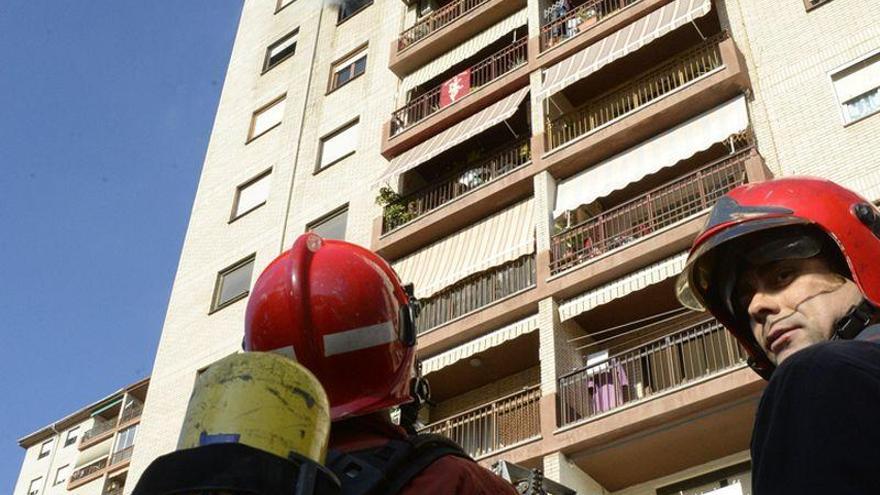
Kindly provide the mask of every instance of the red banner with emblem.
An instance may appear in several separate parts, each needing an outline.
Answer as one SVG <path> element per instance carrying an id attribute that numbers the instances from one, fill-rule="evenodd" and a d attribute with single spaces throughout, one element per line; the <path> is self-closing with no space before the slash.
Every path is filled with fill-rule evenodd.
<path id="1" fill-rule="evenodd" d="M 464 71 L 458 74 L 442 84 L 440 94 L 440 107 L 442 108 L 454 103 L 466 95 L 470 93 L 470 67 Z"/>

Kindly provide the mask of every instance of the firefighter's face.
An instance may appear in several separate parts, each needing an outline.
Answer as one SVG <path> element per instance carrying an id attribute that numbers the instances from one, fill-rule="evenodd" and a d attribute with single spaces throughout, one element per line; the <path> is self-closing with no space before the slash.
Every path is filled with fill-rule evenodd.
<path id="1" fill-rule="evenodd" d="M 735 292 L 738 306 L 746 310 L 753 335 L 772 362 L 778 365 L 795 352 L 816 343 L 831 339 L 835 323 L 863 298 L 858 288 L 852 281 L 833 271 L 828 263 L 820 256 L 806 259 L 791 259 L 776 261 L 760 266 L 750 268 L 739 278 Z"/>

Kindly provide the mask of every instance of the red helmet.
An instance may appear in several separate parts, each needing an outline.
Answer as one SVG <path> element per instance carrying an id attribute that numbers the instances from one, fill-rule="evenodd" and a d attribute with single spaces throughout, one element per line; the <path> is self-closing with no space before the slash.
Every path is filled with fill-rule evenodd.
<path id="1" fill-rule="evenodd" d="M 250 351 L 276 351 L 290 356 L 314 373 L 325 389 L 330 403 L 332 420 L 367 414 L 412 401 L 410 385 L 414 370 L 416 332 L 414 322 L 416 304 L 386 261 L 371 251 L 345 241 L 325 240 L 309 232 L 299 237 L 291 249 L 278 256 L 262 273 L 255 284 L 248 303 L 245 322 L 244 349 Z"/>
<path id="2" fill-rule="evenodd" d="M 804 177 L 795 177 L 744 185 L 734 189 L 720 199 L 713 209 L 706 225 L 693 244 L 686 267 L 678 278 L 676 288 L 680 303 L 692 309 L 709 311 L 731 331 L 750 354 L 752 367 L 765 378 L 775 369 L 753 336 L 747 320 L 737 315 L 732 298 L 737 266 L 730 258 L 731 252 L 720 248 L 731 246 L 734 240 L 738 249 L 747 244 L 739 243 L 748 235 L 747 246 L 772 257 L 774 253 L 786 258 L 811 257 L 820 253 L 823 245 L 831 247 L 847 266 L 853 280 L 869 303 L 880 307 L 880 211 L 861 196 L 828 180 Z M 818 242 L 808 240 L 811 234 L 822 239 Z"/>

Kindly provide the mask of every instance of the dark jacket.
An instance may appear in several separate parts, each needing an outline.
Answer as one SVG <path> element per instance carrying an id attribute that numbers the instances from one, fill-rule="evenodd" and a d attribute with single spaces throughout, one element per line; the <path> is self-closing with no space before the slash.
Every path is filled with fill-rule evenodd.
<path id="1" fill-rule="evenodd" d="M 825 342 L 803 349 L 790 357 L 774 371 L 759 405 L 751 445 L 754 495 L 817 494 L 832 494 L 839 495 L 880 493 L 880 344 L 859 340 Z"/>

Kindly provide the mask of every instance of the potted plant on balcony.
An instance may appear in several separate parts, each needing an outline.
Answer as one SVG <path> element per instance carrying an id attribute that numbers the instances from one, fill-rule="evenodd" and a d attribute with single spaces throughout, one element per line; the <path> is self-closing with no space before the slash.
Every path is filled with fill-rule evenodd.
<path id="1" fill-rule="evenodd" d="M 581 11 L 578 15 L 577 31 L 581 32 L 587 29 L 598 21 L 598 11 L 594 8 L 589 8 Z"/>
<path id="2" fill-rule="evenodd" d="M 383 213 L 385 225 L 390 229 L 404 224 L 415 218 L 415 213 L 409 210 L 408 205 L 403 201 L 403 197 L 388 186 L 384 186 L 380 188 L 375 202 L 383 208 Z"/>

